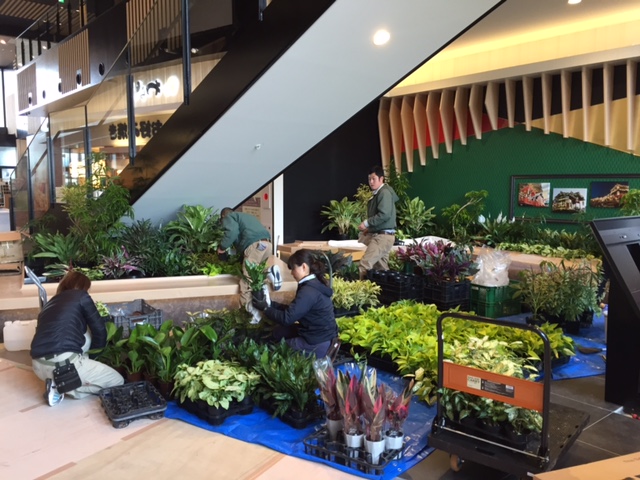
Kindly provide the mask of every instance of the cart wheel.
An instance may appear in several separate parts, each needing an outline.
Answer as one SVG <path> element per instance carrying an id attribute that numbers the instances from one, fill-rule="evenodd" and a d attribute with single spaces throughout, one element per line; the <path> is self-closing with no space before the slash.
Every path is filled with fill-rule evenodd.
<path id="1" fill-rule="evenodd" d="M 118 429 L 123 428 L 124 428 L 130 424 L 130 420 L 125 421 L 113 422 L 112 423 L 113 427 Z"/>
<path id="2" fill-rule="evenodd" d="M 164 417 L 164 413 L 158 413 L 154 414 L 150 414 L 148 418 L 152 420 L 155 420 L 160 419 Z"/>
<path id="3" fill-rule="evenodd" d="M 464 462 L 464 460 L 459 457 L 459 456 L 455 454 L 451 454 L 450 457 L 450 466 L 451 470 L 455 472 L 459 472 L 461 469 Z"/>

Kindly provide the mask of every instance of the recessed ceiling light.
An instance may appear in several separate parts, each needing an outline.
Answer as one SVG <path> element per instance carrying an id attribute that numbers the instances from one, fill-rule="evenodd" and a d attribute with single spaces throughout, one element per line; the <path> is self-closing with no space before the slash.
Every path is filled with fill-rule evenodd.
<path id="1" fill-rule="evenodd" d="M 0 44 L 6 45 L 7 43 L 5 39 L 0 39 Z"/>
<path id="2" fill-rule="evenodd" d="M 377 31 L 376 31 L 373 37 L 373 43 L 378 46 L 380 46 L 386 44 L 390 39 L 390 34 L 387 30 L 381 29 Z"/>
<path id="3" fill-rule="evenodd" d="M 568 4 L 572 5 L 581 3 L 582 0 L 568 0 Z"/>

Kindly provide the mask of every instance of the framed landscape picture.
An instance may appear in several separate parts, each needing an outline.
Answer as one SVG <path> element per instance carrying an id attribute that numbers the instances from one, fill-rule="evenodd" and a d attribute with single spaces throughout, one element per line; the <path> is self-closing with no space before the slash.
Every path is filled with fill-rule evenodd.
<path id="1" fill-rule="evenodd" d="M 523 206 L 528 206 L 542 208 L 549 206 L 550 183 L 520 183 L 518 193 L 518 205 Z"/>
<path id="2" fill-rule="evenodd" d="M 629 182 L 627 181 L 605 182 L 599 181 L 591 182 L 590 202 L 589 203 L 590 207 L 601 208 L 619 208 L 621 200 L 629 191 Z"/>
<path id="3" fill-rule="evenodd" d="M 553 188 L 553 194 L 552 211 L 559 213 L 582 213 L 586 211 L 587 188 Z"/>

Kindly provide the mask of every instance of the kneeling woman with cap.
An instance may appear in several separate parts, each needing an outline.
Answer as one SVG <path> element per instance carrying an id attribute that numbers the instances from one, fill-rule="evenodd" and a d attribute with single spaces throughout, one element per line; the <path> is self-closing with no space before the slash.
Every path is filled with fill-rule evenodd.
<path id="1" fill-rule="evenodd" d="M 288 266 L 294 279 L 298 281 L 298 289 L 295 297 L 291 304 L 286 305 L 271 301 L 270 305 L 264 300 L 253 300 L 253 305 L 264 312 L 267 318 L 278 324 L 274 332 L 275 340 L 285 338 L 288 345 L 293 349 L 309 353 L 313 353 L 318 357 L 324 357 L 330 348 L 332 339 L 336 337 L 338 333 L 333 304 L 331 299 L 333 292 L 326 282 L 325 275 L 325 265 L 313 256 L 312 252 L 306 249 L 302 249 L 293 253 L 288 261 Z"/>

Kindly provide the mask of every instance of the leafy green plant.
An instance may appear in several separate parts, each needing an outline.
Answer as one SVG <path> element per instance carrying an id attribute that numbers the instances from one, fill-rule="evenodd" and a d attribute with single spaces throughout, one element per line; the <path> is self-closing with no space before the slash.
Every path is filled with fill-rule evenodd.
<path id="1" fill-rule="evenodd" d="M 457 282 L 465 280 L 466 277 L 476 272 L 478 268 L 472 259 L 471 252 L 466 248 L 441 240 L 438 241 L 425 243 L 421 246 L 424 251 L 424 257 L 417 259 L 413 257 L 417 264 L 422 270 L 428 281 L 439 283 Z"/>
<path id="2" fill-rule="evenodd" d="M 173 324 L 173 320 L 166 320 L 157 330 L 151 325 L 147 324 L 141 325 L 137 325 L 135 329 L 140 329 L 138 336 L 138 341 L 146 344 L 148 347 L 145 352 L 145 366 L 149 372 L 160 380 L 166 382 L 171 382 L 175 373 L 177 352 L 175 338 L 172 334 Z"/>
<path id="3" fill-rule="evenodd" d="M 262 399 L 269 402 L 273 402 L 274 410 L 274 416 L 281 416 L 286 412 L 292 410 L 300 412 L 306 412 L 314 408 L 317 404 L 318 398 L 316 394 L 317 384 L 313 367 L 313 356 L 308 356 L 301 352 L 292 350 L 282 339 L 280 344 L 268 346 L 269 348 L 259 352 L 260 356 L 253 368 L 261 377 L 260 383 L 256 388 L 256 394 Z"/>
<path id="4" fill-rule="evenodd" d="M 410 183 L 408 178 L 406 172 L 398 172 L 394 162 L 391 162 L 385 169 L 385 183 L 392 187 L 401 202 L 408 198 L 407 192 L 410 188 Z"/>
<path id="5" fill-rule="evenodd" d="M 170 249 L 167 236 L 159 227 L 154 226 L 150 220 L 139 220 L 129 225 L 125 225 L 120 232 L 119 237 L 119 243 L 128 251 L 131 256 L 136 257 L 140 259 L 139 267 L 142 268 L 147 276 L 163 276 L 166 269 L 164 264 L 165 252 Z"/>
<path id="6" fill-rule="evenodd" d="M 330 200 L 329 205 L 324 207 L 320 214 L 327 219 L 324 226 L 321 231 L 321 234 L 328 230 L 336 230 L 339 235 L 347 236 L 354 232 L 360 219 L 358 206 L 356 202 L 351 201 L 345 196 L 341 201 L 334 200 Z"/>
<path id="7" fill-rule="evenodd" d="M 209 208 L 198 205 L 193 206 L 183 205 L 182 210 L 177 213 L 177 218 L 166 225 L 165 229 L 169 237 L 169 242 L 173 245 L 191 254 L 196 254 L 215 251 L 223 235 L 223 231 L 219 221 L 220 217 L 217 211 L 212 208 Z"/>
<path id="8" fill-rule="evenodd" d="M 629 189 L 628 193 L 622 197 L 620 204 L 620 213 L 624 216 L 635 216 L 640 215 L 640 189 Z"/>
<path id="9" fill-rule="evenodd" d="M 465 197 L 466 201 L 463 205 L 453 204 L 442 209 L 442 216 L 448 223 L 449 229 L 451 233 L 451 238 L 459 242 L 459 241 L 472 233 L 468 231 L 469 227 L 473 225 L 483 212 L 485 204 L 484 201 L 489 196 L 486 190 L 466 192 Z"/>
<path id="10" fill-rule="evenodd" d="M 81 243 L 78 238 L 56 232 L 55 234 L 47 233 L 37 233 L 33 235 L 34 249 L 37 253 L 33 254 L 34 258 L 47 258 L 54 259 L 56 264 L 65 264 L 70 265 L 79 258 L 81 250 Z"/>
<path id="11" fill-rule="evenodd" d="M 114 246 L 114 239 L 123 227 L 122 218 L 127 217 L 133 217 L 133 210 L 129 202 L 129 191 L 119 183 L 119 178 L 106 168 L 104 154 L 92 154 L 92 163 L 91 176 L 85 184 L 76 184 L 65 187 L 62 192 L 63 202 L 62 208 L 67 214 L 71 223 L 69 234 L 81 243 L 81 261 L 96 263 L 100 254 L 111 250 Z"/>
<path id="12" fill-rule="evenodd" d="M 246 273 L 243 274 L 244 278 L 249 285 L 252 292 L 258 292 L 262 291 L 265 281 L 266 281 L 268 272 L 267 267 L 267 262 L 256 263 L 245 260 L 245 267 Z"/>
<path id="13" fill-rule="evenodd" d="M 110 313 L 106 304 L 100 301 L 96 301 L 94 302 L 99 313 L 101 317 L 110 317 Z"/>
<path id="14" fill-rule="evenodd" d="M 418 197 L 411 199 L 407 197 L 399 203 L 397 212 L 399 224 L 404 237 L 415 238 L 423 236 L 426 232 L 427 227 L 433 227 L 435 224 L 431 221 L 436 215 L 432 213 L 434 207 L 427 209 L 422 199 Z"/>
<path id="15" fill-rule="evenodd" d="M 333 279 L 333 294 L 332 299 L 334 307 L 338 309 L 350 310 L 355 307 L 376 306 L 380 304 L 378 297 L 381 292 L 381 286 L 368 280 L 363 280 L 347 281 L 335 276 Z"/>
<path id="16" fill-rule="evenodd" d="M 481 228 L 481 232 L 478 236 L 478 239 L 484 244 L 494 247 L 503 242 L 507 236 L 511 227 L 512 222 L 508 221 L 507 217 L 502 215 L 502 211 L 495 219 L 492 219 L 490 214 L 485 218 L 482 214 L 478 219 L 478 223 Z"/>
<path id="17" fill-rule="evenodd" d="M 91 354 L 96 355 L 96 359 L 116 369 L 123 368 L 126 357 L 126 347 L 127 339 L 123 339 L 123 326 L 118 327 L 112 322 L 106 322 L 105 326 L 107 333 L 106 343 L 104 347 L 100 349 L 93 349 L 88 352 Z"/>
<path id="18" fill-rule="evenodd" d="M 209 406 L 228 410 L 232 402 L 240 402 L 247 396 L 249 396 L 259 379 L 258 375 L 237 364 L 219 360 L 209 360 L 199 362 L 194 366 L 183 364 L 178 365 L 174 378 L 175 383 L 174 392 L 183 404 L 187 398 L 193 401 L 204 400 Z"/>

